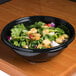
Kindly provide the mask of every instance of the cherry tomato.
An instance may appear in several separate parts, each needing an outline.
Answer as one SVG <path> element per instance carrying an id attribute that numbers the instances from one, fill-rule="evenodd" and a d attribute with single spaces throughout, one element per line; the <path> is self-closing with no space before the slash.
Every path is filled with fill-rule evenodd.
<path id="1" fill-rule="evenodd" d="M 35 36 L 31 34 L 29 36 L 30 40 L 31 39 Z"/>
<path id="2" fill-rule="evenodd" d="M 51 24 L 46 24 L 46 26 L 51 27 Z"/>

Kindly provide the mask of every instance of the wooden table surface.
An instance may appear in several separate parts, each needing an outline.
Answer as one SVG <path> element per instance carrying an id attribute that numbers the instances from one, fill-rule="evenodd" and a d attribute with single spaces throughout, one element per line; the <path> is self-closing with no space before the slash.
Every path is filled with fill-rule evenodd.
<path id="1" fill-rule="evenodd" d="M 5 25 L 11 21 L 12 21 L 18 18 L 27 16 L 40 15 L 44 15 L 58 17 L 63 19 L 69 22 L 74 26 L 74 27 L 76 31 L 76 3 L 74 2 L 69 1 L 71 0 L 11 0 L 11 1 L 4 4 L 0 5 L 0 34 L 2 30 Z M 33 64 L 28 62 L 23 58 L 15 53 L 0 40 L 0 58 L 2 62 L 6 64 L 6 63 L 11 64 L 7 66 L 7 71 L 5 71 L 11 74 L 11 76 L 13 76 L 13 74 L 8 71 L 8 66 L 10 66 L 13 68 L 17 67 L 16 68 L 20 70 L 20 75 L 22 72 L 22 75 L 21 76 L 49 76 L 63 76 L 61 75 L 67 76 L 63 74 L 66 73 L 68 69 L 72 68 L 70 67 L 76 64 L 76 38 L 64 51 L 49 61 L 47 62 L 41 63 L 37 63 Z M 9 71 L 14 71 L 14 69 L 13 69 Z M 15 71 L 15 72 L 12 73 L 19 73 Z M 15 66 L 13 67 L 11 66 Z M 0 64 L 1 65 L 1 62 Z M 0 68 L 1 70 L 1 67 Z"/>

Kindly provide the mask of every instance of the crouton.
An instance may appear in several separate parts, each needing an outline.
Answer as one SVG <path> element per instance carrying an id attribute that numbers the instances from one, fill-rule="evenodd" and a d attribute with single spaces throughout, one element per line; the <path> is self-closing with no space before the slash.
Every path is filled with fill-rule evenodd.
<path id="1" fill-rule="evenodd" d="M 52 42 L 50 40 L 46 39 L 45 40 L 44 39 L 42 43 L 45 45 L 48 45 Z"/>

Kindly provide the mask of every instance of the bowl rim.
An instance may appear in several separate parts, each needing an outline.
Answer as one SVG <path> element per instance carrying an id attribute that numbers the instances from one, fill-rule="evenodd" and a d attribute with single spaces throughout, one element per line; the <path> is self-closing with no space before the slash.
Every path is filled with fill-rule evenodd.
<path id="1" fill-rule="evenodd" d="M 1 39 L 5 44 L 12 48 L 12 49 L 19 50 L 19 51 L 21 50 L 25 52 L 41 53 L 41 52 L 44 53 L 44 52 L 55 52 L 67 47 L 74 39 L 75 38 L 75 30 L 74 27 L 70 23 L 64 20 L 65 19 L 57 18 L 57 17 L 53 17 L 53 16 L 42 16 L 42 15 L 37 15 L 37 16 L 36 15 L 35 16 L 21 17 L 21 18 L 18 18 L 10 22 L 3 29 L 1 33 Z M 72 38 L 70 38 L 70 40 L 64 43 L 60 44 L 60 45 L 52 48 L 45 48 L 45 49 L 28 49 L 28 48 L 21 48 L 21 47 L 15 46 L 8 42 L 7 40 L 5 40 L 5 38 L 3 37 L 5 30 L 8 27 L 9 24 L 15 21 L 22 20 L 22 19 L 27 19 L 31 17 L 52 17 L 52 18 L 56 18 L 65 21 L 66 22 L 69 24 L 73 31 L 73 35 Z M 41 50 L 45 50 L 45 51 L 41 51 Z M 47 51 L 48 49 L 49 51 Z M 28 51 L 28 50 L 30 50 Z M 37 50 L 35 51 L 35 50 Z M 27 51 L 26 51 L 27 50 Z M 51 51 L 50 51 L 51 50 Z"/>

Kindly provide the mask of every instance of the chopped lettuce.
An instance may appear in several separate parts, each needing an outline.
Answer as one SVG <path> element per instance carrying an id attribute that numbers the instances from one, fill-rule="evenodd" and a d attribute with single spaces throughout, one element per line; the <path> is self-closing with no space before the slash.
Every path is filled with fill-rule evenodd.
<path id="1" fill-rule="evenodd" d="M 42 28 L 40 27 L 46 23 L 40 21 L 38 22 L 34 22 L 36 23 L 28 27 L 33 28 Z"/>
<path id="2" fill-rule="evenodd" d="M 22 41 L 21 44 L 22 47 L 26 45 L 26 42 L 24 41 Z"/>
<path id="3" fill-rule="evenodd" d="M 24 25 L 25 24 L 19 24 L 15 26 L 11 29 L 11 34 L 12 38 L 14 38 L 19 37 L 22 31 L 26 29 Z"/>
<path id="4" fill-rule="evenodd" d="M 40 22 L 36 22 L 32 25 L 28 26 L 25 27 L 25 23 L 24 25 L 23 23 L 15 25 L 10 31 L 11 31 L 11 37 L 10 35 L 11 39 L 7 41 L 11 42 L 10 43 L 16 46 L 23 47 L 21 48 L 26 48 L 26 46 L 29 46 L 27 48 L 33 49 L 36 48 L 43 49 L 48 47 L 49 49 L 49 46 L 51 47 L 50 48 L 53 47 L 52 44 L 58 45 L 58 42 L 57 44 L 58 41 L 56 43 L 56 39 L 59 40 L 58 38 L 61 38 L 59 37 L 64 38 L 60 36 L 64 35 L 62 34 L 66 34 L 64 30 L 59 27 L 57 27 L 47 26 L 50 24 L 47 25 L 46 23 L 39 21 Z M 45 45 L 49 43 L 48 41 L 45 42 L 47 43 L 43 44 L 43 42 L 44 40 L 49 40 L 49 42 L 50 40 L 50 45 L 47 45 Z"/>
<path id="5" fill-rule="evenodd" d="M 20 46 L 19 45 L 18 41 L 14 41 L 14 45 L 16 46 Z"/>

